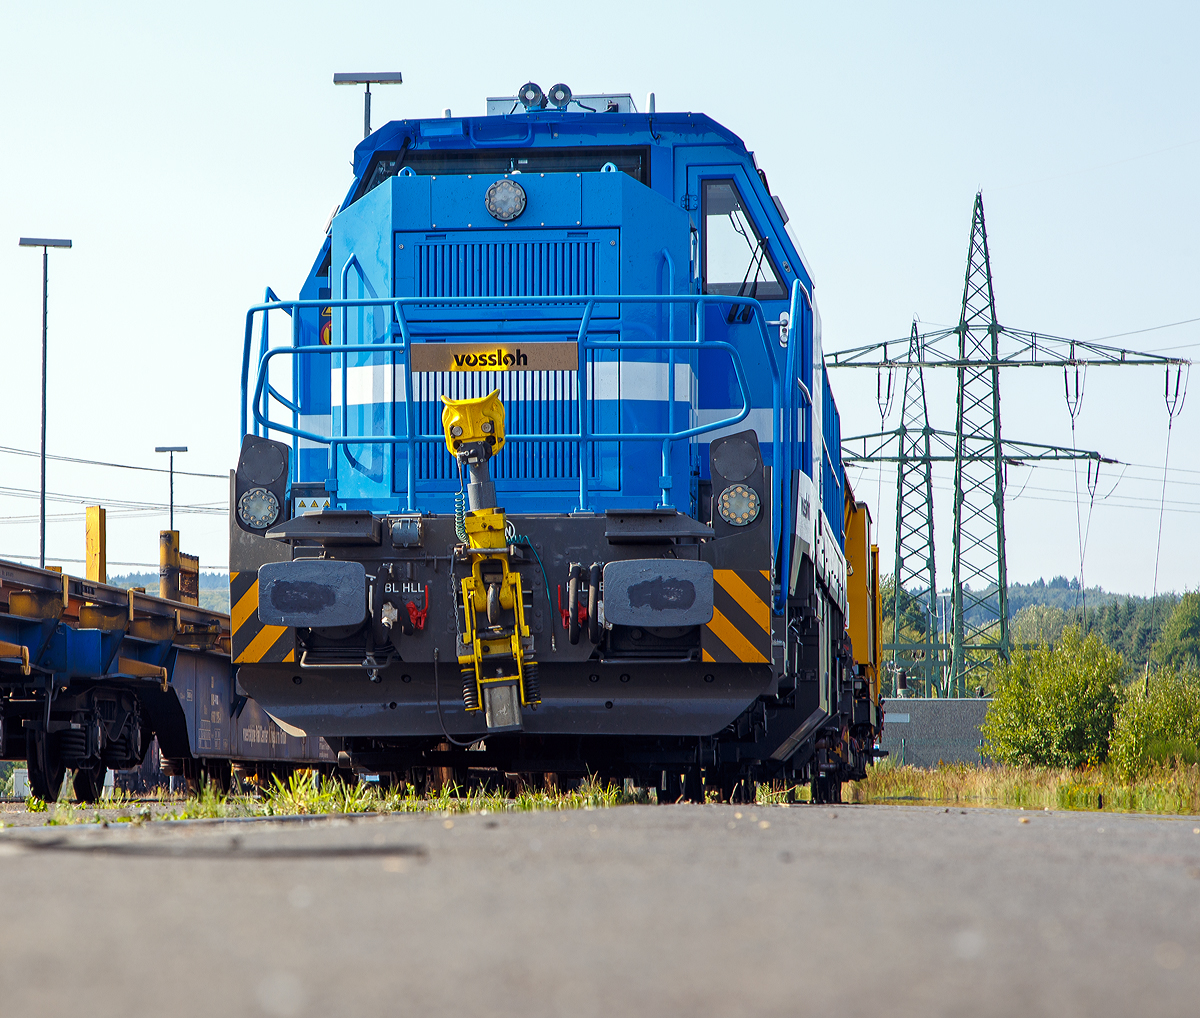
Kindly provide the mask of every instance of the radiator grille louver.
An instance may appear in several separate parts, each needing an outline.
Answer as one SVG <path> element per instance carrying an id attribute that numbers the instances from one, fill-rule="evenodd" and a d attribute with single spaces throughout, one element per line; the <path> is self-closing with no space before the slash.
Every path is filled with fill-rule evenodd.
<path id="1" fill-rule="evenodd" d="M 598 292 L 598 244 L 594 241 L 479 242 L 452 242 L 418 245 L 416 251 L 416 296 L 445 297 L 587 296 Z"/>

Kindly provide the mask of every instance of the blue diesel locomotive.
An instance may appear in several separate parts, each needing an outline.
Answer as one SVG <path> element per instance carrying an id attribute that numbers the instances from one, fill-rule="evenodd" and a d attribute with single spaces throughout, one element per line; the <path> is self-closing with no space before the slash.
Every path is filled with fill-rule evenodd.
<path id="1" fill-rule="evenodd" d="M 866 508 L 849 493 L 841 461 L 839 416 L 824 367 L 812 276 L 780 200 L 740 138 L 703 114 L 637 112 L 629 95 L 581 96 L 527 84 L 516 98 L 488 100 L 488 116 L 393 121 L 356 146 L 352 183 L 296 301 L 268 298 L 247 313 L 242 379 L 242 447 L 231 485 L 230 545 L 233 652 L 239 685 L 291 733 L 323 736 L 345 765 L 419 784 L 435 769 L 629 778 L 668 799 L 745 796 L 756 779 L 811 783 L 814 801 L 839 801 L 842 782 L 864 776 L 880 729 L 877 566 Z"/>

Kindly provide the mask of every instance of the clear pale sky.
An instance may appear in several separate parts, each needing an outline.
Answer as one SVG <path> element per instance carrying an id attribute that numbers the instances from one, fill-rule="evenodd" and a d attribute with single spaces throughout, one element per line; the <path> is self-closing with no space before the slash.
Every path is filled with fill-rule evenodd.
<path id="1" fill-rule="evenodd" d="M 0 445 L 35 451 L 39 440 L 40 252 L 17 248 L 20 235 L 72 237 L 74 250 L 50 253 L 50 453 L 163 468 L 154 445 L 188 445 L 179 468 L 224 475 L 236 460 L 238 379 L 244 310 L 269 286 L 294 295 L 318 248 L 327 216 L 348 187 L 351 150 L 361 136 L 361 90 L 331 85 L 333 71 L 402 70 L 405 84 L 376 89 L 373 120 L 483 113 L 485 96 L 513 94 L 522 81 L 565 82 L 576 91 L 656 92 L 659 110 L 704 111 L 743 136 L 784 201 L 814 271 L 827 351 L 907 335 L 914 313 L 929 324 L 957 321 L 973 194 L 983 188 L 1001 322 L 1087 340 L 1199 317 L 1200 155 L 1200 6 L 1192 3 L 821 4 L 613 3 L 549 9 L 493 4 L 5 4 L 0 81 L 0 286 L 4 311 Z M 1104 468 L 1084 557 L 1086 582 L 1121 592 L 1150 593 L 1154 579 L 1166 422 L 1160 369 L 1094 369 L 1088 376 L 1076 441 L 1130 465 Z M 84 503 L 109 504 L 109 562 L 155 564 L 165 508 L 123 515 L 114 502 L 165 504 L 166 476 L 51 462 L 48 537 L 48 560 L 82 572 Z M 1010 580 L 1080 573 L 1074 478 L 1069 467 L 1010 470 L 1007 513 Z M 1200 585 L 1200 372 L 1173 434 L 1158 589 Z M 1015 370 L 1003 376 L 1002 415 L 1008 437 L 1070 445 L 1061 372 Z M 0 452 L 0 556 L 37 556 L 37 499 L 11 494 L 38 489 L 37 460 Z M 834 375 L 845 435 L 879 430 L 874 373 Z M 228 562 L 221 514 L 176 513 L 184 547 L 213 567 Z M 883 561 L 890 571 L 895 478 L 850 472 L 859 495 L 878 505 Z M 1200 321 L 1110 341 L 1142 349 L 1200 355 Z M 950 474 L 936 481 L 939 586 L 950 580 Z M 177 477 L 176 505 L 224 507 L 224 480 Z M 948 376 L 929 382 L 934 424 L 953 427 L 953 382 Z"/>

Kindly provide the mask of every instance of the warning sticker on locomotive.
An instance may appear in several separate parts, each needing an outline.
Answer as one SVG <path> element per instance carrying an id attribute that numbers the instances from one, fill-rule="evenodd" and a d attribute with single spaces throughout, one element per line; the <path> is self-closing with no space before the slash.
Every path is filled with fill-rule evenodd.
<path id="1" fill-rule="evenodd" d="M 483 344 L 417 343 L 412 346 L 412 370 L 436 372 L 447 371 L 523 371 L 576 370 L 578 365 L 578 345 L 571 342 L 536 342 L 517 344 Z"/>

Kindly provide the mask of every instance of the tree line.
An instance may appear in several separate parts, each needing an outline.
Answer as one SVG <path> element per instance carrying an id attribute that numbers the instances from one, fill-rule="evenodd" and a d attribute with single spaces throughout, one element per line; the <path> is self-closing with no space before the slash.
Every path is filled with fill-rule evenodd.
<path id="1" fill-rule="evenodd" d="M 1015 649 L 1047 645 L 1054 647 L 1067 629 L 1076 628 L 1084 636 L 1095 633 L 1105 645 L 1121 654 L 1123 676 L 1127 681 L 1168 652 L 1165 644 L 1158 646 L 1168 632 L 1170 620 L 1182 601 L 1180 595 L 1169 593 L 1150 598 L 1133 595 L 1117 595 L 1099 588 L 1080 589 L 1078 580 L 1056 577 L 1047 583 L 1044 579 L 1030 584 L 1010 584 L 1008 597 L 1010 646 Z M 885 644 L 893 642 L 897 608 L 900 616 L 900 638 L 902 642 L 921 643 L 930 635 L 936 643 L 940 632 L 931 632 L 932 625 L 948 633 L 950 620 L 931 617 L 926 599 L 902 588 L 898 593 L 893 575 L 881 579 L 882 639 Z M 884 694 L 895 695 L 891 652 L 884 652 Z M 994 678 L 983 674 L 978 679 L 988 694 L 994 689 Z M 1182 637 L 1169 635 L 1172 644 Z M 1176 629 L 1184 623 L 1177 618 Z"/>

